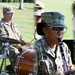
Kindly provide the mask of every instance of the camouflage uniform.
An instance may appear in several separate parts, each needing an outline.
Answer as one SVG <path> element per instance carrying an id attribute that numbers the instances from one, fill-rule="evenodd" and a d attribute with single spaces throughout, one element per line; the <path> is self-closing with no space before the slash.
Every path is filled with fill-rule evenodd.
<path id="1" fill-rule="evenodd" d="M 5 37 L 6 37 L 14 39 L 19 40 L 19 41 L 23 39 L 22 38 L 18 31 L 16 26 L 15 23 L 10 22 L 12 23 L 10 23 L 6 22 L 3 18 L 0 22 L 0 36 Z M 15 65 L 15 60 L 16 62 L 17 55 L 19 52 L 17 48 L 15 48 L 15 45 L 17 44 L 12 44 L 11 46 L 10 44 L 9 51 L 9 57 L 10 61 L 13 66 Z M 2 49 L 0 49 L 0 53 L 4 53 Z M 15 42 L 16 42 L 16 41 L 15 40 Z"/>
<path id="2" fill-rule="evenodd" d="M 59 44 L 57 47 L 56 45 L 52 48 L 48 45 L 44 37 L 43 38 L 35 42 L 35 48 L 37 51 L 38 67 L 38 74 L 36 75 L 64 75 L 63 70 L 64 72 L 63 66 L 63 62 L 60 51 Z M 66 44 L 64 42 L 63 45 L 65 55 L 67 62 L 68 67 L 73 66 L 71 61 L 70 54 L 71 53 Z"/>
<path id="3" fill-rule="evenodd" d="M 12 7 L 8 5 L 9 6 L 4 6 L 3 9 L 3 19 L 1 19 L 0 24 L 0 36 L 3 37 L 9 38 L 9 44 L 10 42 L 10 38 L 17 40 L 21 42 L 21 44 L 24 44 L 25 46 L 25 42 L 21 35 L 19 33 L 19 31 L 18 31 L 16 26 L 15 23 L 12 22 L 12 18 L 14 13 L 14 11 Z M 9 52 L 8 50 L 8 56 L 12 66 L 14 67 L 17 57 L 17 54 L 19 54 L 19 52 L 17 48 L 16 47 L 16 40 L 15 43 L 12 44 L 12 43 L 14 40 L 11 42 L 11 46 L 10 44 L 8 48 Z M 0 44 L 1 49 L 0 47 L 0 53 L 4 54 L 4 50 L 2 46 L 2 41 Z M 12 14 L 10 15 L 12 17 L 9 17 L 9 15 L 6 14 Z"/>
<path id="4" fill-rule="evenodd" d="M 6 22 L 3 18 L 0 23 L 0 35 L 4 37 L 12 38 L 20 41 L 23 40 L 22 36 L 20 35 L 18 30 L 16 24 L 12 22 L 8 23 L 9 22 Z"/>

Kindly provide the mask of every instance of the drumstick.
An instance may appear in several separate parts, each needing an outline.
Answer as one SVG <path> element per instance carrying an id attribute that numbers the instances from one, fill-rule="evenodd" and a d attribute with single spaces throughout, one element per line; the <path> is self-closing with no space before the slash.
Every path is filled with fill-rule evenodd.
<path id="1" fill-rule="evenodd" d="M 34 38 L 30 41 L 30 45 L 34 40 L 35 38 Z"/>

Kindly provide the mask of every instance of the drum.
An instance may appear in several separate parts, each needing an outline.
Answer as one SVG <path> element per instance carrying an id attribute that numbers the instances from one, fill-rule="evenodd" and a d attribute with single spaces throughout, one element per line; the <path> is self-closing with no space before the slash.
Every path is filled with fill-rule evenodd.
<path id="1" fill-rule="evenodd" d="M 37 65 L 36 61 L 37 63 L 36 56 L 36 50 L 31 49 L 27 49 L 29 50 L 24 51 L 19 57 L 16 63 L 16 67 L 15 65 L 16 71 L 16 75 L 36 75 L 37 73 Z"/>

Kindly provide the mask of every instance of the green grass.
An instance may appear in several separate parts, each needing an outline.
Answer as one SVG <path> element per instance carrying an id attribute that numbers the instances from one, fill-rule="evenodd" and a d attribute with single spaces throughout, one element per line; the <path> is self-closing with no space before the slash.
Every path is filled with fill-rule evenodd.
<path id="1" fill-rule="evenodd" d="M 0 10 L 1 10 L 0 14 L 0 18 L 4 17 L 2 15 L 2 8 L 4 5 L 8 5 L 7 4 L 12 6 L 16 6 L 17 8 L 14 7 L 14 13 L 15 11 L 13 21 L 14 22 L 17 24 L 20 34 L 24 37 L 25 40 L 30 42 L 33 38 L 34 28 L 34 21 L 33 12 L 34 14 L 33 9 L 33 3 L 25 3 L 23 4 L 23 8 L 26 8 L 26 10 L 17 9 L 19 8 L 19 3 L 0 3 Z"/>
<path id="2" fill-rule="evenodd" d="M 34 36 L 33 37 L 34 33 L 34 19 L 33 14 L 34 16 L 33 7 L 33 3 L 25 3 L 24 2 L 23 7 L 27 9 L 25 10 L 18 10 L 18 8 L 14 8 L 14 10 L 15 12 L 13 21 L 16 23 L 21 34 L 24 38 L 26 40 L 30 42 L 33 38 Z M 73 39 L 72 23 L 72 17 L 71 6 L 71 2 L 72 4 L 71 0 L 62 0 L 64 1 L 60 0 L 46 0 L 48 1 L 44 0 L 40 0 L 41 2 L 45 4 L 45 11 L 57 11 L 62 13 L 65 17 L 65 23 L 68 27 L 68 29 L 66 33 L 65 33 L 63 38 L 66 39 Z M 0 10 L 2 10 L 2 6 L 8 4 L 9 5 L 13 5 L 19 7 L 19 3 L 0 3 Z M 0 12 L 0 17 L 2 17 L 2 12 Z"/>

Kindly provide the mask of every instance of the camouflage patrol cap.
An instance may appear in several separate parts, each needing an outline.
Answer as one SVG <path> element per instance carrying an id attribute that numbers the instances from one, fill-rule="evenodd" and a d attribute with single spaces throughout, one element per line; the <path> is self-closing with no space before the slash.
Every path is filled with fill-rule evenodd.
<path id="1" fill-rule="evenodd" d="M 13 8 L 10 6 L 4 6 L 3 9 L 3 13 L 14 13 Z"/>
<path id="2" fill-rule="evenodd" d="M 45 12 L 43 13 L 42 14 L 42 22 L 44 22 L 48 24 L 49 26 L 58 27 L 62 27 L 67 28 L 67 27 L 64 23 L 64 17 L 65 19 L 64 15 L 60 14 L 62 13 L 56 12 Z"/>
<path id="3" fill-rule="evenodd" d="M 42 16 L 41 15 L 44 11 L 45 6 L 42 2 L 38 1 L 36 1 L 34 5 L 35 5 L 34 8 L 34 13 L 35 11 L 34 15 L 38 16 Z"/>
<path id="4" fill-rule="evenodd" d="M 67 27 L 64 23 L 64 18 L 65 18 L 61 13 L 57 12 L 46 12 L 42 13 L 42 21 L 39 23 L 37 23 L 36 27 L 37 25 L 36 29 L 37 27 L 36 31 L 37 29 L 37 34 L 41 35 L 45 35 L 44 34 L 42 30 L 43 27 L 46 27 L 46 25 L 54 27 L 60 27 L 67 28 Z"/>
<path id="5" fill-rule="evenodd" d="M 40 1 L 36 1 L 35 3 L 35 7 L 40 7 L 44 9 L 45 7 L 45 5 Z"/>

